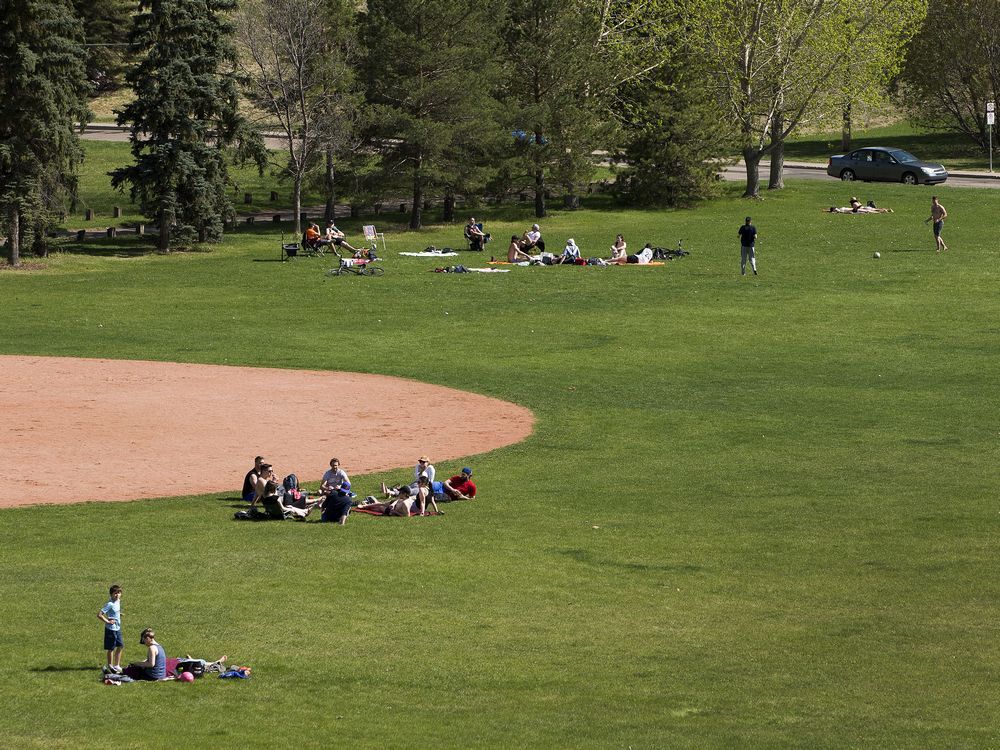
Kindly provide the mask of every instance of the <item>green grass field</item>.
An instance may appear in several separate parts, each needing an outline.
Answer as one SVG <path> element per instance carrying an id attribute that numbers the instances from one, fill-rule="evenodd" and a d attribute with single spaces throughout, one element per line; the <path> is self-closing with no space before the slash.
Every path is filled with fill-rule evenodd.
<path id="1" fill-rule="evenodd" d="M 872 185 L 862 197 L 897 210 L 886 216 L 830 216 L 818 209 L 847 200 L 843 184 L 797 183 L 756 203 L 738 199 L 738 184 L 723 199 L 685 211 L 624 211 L 592 198 L 585 211 L 557 213 L 540 223 L 553 246 L 572 236 L 588 255 L 603 253 L 620 230 L 632 245 L 684 243 L 692 255 L 658 269 L 534 268 L 493 275 L 427 274 L 435 261 L 399 258 L 396 250 L 461 244 L 461 224 L 410 233 L 381 221 L 392 245 L 383 279 L 323 279 L 321 259 L 278 263 L 278 236 L 272 227 L 243 228 L 211 252 L 148 255 L 104 242 L 50 257 L 39 270 L 0 273 L 1 352 L 371 371 L 416 378 L 517 401 L 535 410 L 536 434 L 520 445 L 468 459 L 476 469 L 482 499 L 448 507 L 445 517 L 404 521 L 354 516 L 347 526 L 236 523 L 231 495 L 2 510 L 0 683 L 3 747 L 633 747 L 996 747 L 1000 585 L 996 574 L 1000 299 L 993 191 L 941 187 L 951 252 L 937 256 L 926 224 L 930 189 Z M 229 657 L 254 669 L 252 681 L 103 687 L 95 678 L 103 656 L 96 613 L 113 581 L 122 582 L 127 659 L 139 657 L 138 631 L 152 624 L 169 653 Z M 749 211 L 760 229 L 759 277 L 739 277 L 735 230 Z M 511 206 L 485 216 L 497 241 L 532 222 L 531 215 Z M 403 471 L 353 479 L 362 494 Z M 292 442 L 309 439 L 276 422 Z M 465 462 L 437 462 L 443 473 Z M 323 467 L 289 467 L 308 475 Z"/>

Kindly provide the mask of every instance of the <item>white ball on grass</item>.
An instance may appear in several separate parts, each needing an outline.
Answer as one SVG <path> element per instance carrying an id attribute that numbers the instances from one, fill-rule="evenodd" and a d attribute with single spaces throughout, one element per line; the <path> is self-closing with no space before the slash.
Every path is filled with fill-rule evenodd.
<path id="1" fill-rule="evenodd" d="M 879 252 L 877 251 L 873 253 L 873 258 L 878 259 L 881 257 Z"/>

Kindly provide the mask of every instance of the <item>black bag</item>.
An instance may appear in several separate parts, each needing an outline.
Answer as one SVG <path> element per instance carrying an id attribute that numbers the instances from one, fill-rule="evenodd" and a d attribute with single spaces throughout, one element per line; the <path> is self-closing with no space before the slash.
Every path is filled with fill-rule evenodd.
<path id="1" fill-rule="evenodd" d="M 201 678 L 204 674 L 204 665 L 202 660 L 189 660 L 185 659 L 178 662 L 174 673 L 178 676 L 184 672 L 189 672 L 196 678 Z"/>

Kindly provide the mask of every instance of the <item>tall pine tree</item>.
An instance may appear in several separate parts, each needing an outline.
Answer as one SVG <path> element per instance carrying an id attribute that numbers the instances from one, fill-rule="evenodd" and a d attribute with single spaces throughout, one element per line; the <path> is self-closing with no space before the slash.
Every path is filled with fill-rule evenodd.
<path id="1" fill-rule="evenodd" d="M 68 0 L 4 0 L 0 5 L 0 208 L 3 230 L 7 237 L 7 260 L 12 265 L 19 265 L 22 243 L 27 239 L 41 238 L 53 205 L 67 188 L 72 188 L 75 165 L 80 161 L 80 150 L 73 124 L 87 118 L 87 88 L 83 64 L 84 56 L 79 22 Z"/>
<path id="2" fill-rule="evenodd" d="M 462 144 L 485 139 L 500 128 L 493 119 L 497 107 L 492 95 L 497 86 L 500 72 L 498 43 L 494 33 L 502 14 L 502 5 L 496 0 L 422 0 L 418 2 L 400 2 L 396 0 L 368 0 L 364 26 L 367 53 L 366 81 L 379 143 L 383 147 L 386 171 L 406 179 L 412 196 L 410 228 L 421 227 L 422 205 L 430 189 L 452 190 L 455 170 L 470 171 L 482 153 L 464 148 Z"/>
<path id="3" fill-rule="evenodd" d="M 159 249 L 166 253 L 172 244 L 221 239 L 225 220 L 234 212 L 226 193 L 228 181 L 225 148 L 234 144 L 240 158 L 253 158 L 262 170 L 266 158 L 262 140 L 239 113 L 235 55 L 231 42 L 233 30 L 227 16 L 236 6 L 235 0 L 141 0 L 130 37 L 132 52 L 140 62 L 126 74 L 137 97 L 119 113 L 118 124 L 129 126 L 134 164 L 112 172 L 112 185 L 122 188 L 128 183 L 133 200 L 138 198 L 142 212 L 155 220 L 159 228 Z"/>
<path id="4" fill-rule="evenodd" d="M 587 0 L 511 0 L 511 13 L 506 32 L 507 53 L 511 64 L 506 96 L 508 107 L 515 120 L 514 164 L 534 190 L 535 216 L 546 216 L 546 194 L 553 181 L 572 193 L 576 185 L 587 180 L 593 168 L 592 151 L 608 142 L 616 126 L 616 119 L 606 96 L 618 71 L 611 70 L 602 57 L 599 42 L 602 30 L 597 7 Z"/>

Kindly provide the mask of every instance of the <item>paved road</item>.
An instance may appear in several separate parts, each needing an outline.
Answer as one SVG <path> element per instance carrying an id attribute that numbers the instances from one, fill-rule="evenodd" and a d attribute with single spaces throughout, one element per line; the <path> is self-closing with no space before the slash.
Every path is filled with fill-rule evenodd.
<path id="1" fill-rule="evenodd" d="M 956 187 L 1000 188 L 1000 174 L 990 175 L 983 173 L 953 173 L 945 185 Z M 834 180 L 825 173 L 825 165 L 810 164 L 798 162 L 785 162 L 785 179 Z M 125 141 L 129 138 L 126 132 L 111 125 L 88 126 L 82 135 L 83 139 L 106 141 Z M 723 175 L 726 180 L 735 181 L 745 181 L 746 177 L 745 167 L 741 163 L 724 170 Z M 266 137 L 265 142 L 270 149 L 284 148 L 284 141 L 278 138 Z M 768 170 L 768 162 L 762 162 L 760 170 L 762 185 L 766 185 Z"/>
<path id="2" fill-rule="evenodd" d="M 993 176 L 983 173 L 952 173 L 945 185 L 952 187 L 1000 188 L 1000 174 Z M 801 179 L 834 181 L 834 179 L 826 174 L 825 165 L 807 165 L 800 163 L 790 163 L 786 162 L 784 172 L 785 179 Z M 723 174 L 724 178 L 731 181 L 745 181 L 746 177 L 745 167 L 741 163 L 725 169 Z M 761 165 L 760 171 L 762 186 L 766 186 L 769 166 L 766 162 Z"/>

